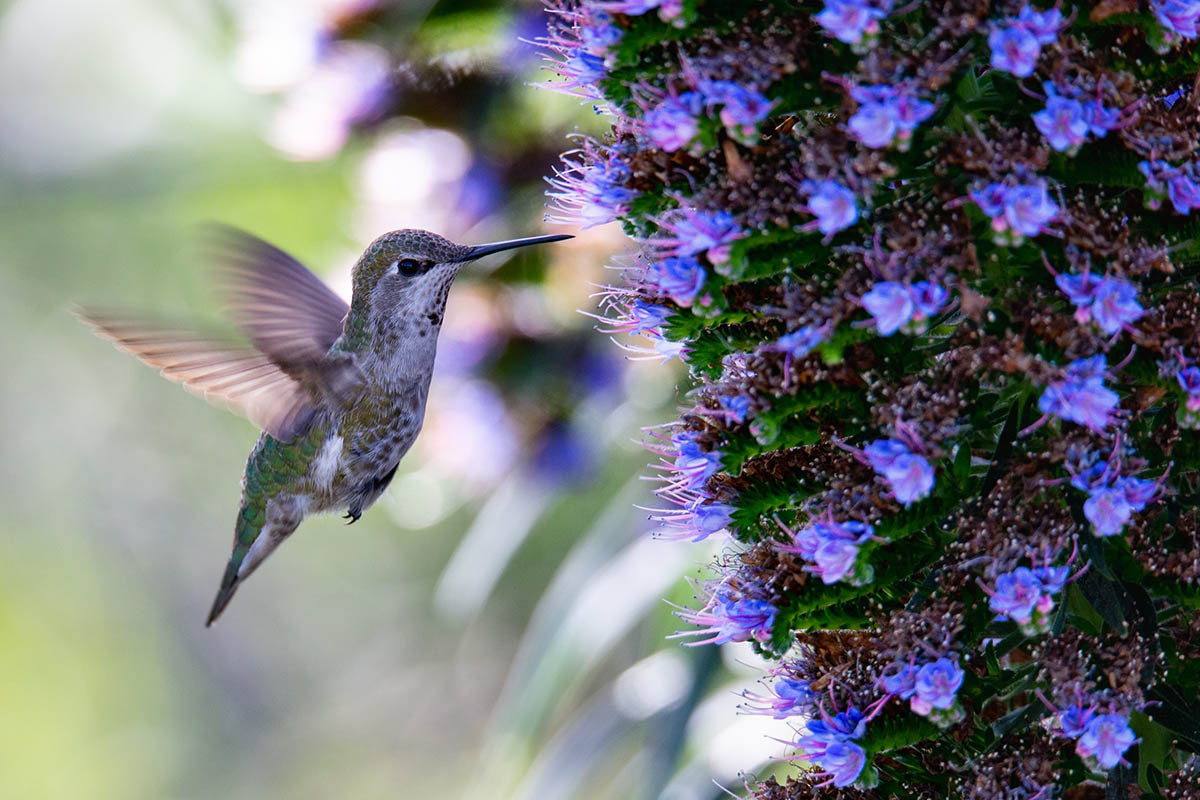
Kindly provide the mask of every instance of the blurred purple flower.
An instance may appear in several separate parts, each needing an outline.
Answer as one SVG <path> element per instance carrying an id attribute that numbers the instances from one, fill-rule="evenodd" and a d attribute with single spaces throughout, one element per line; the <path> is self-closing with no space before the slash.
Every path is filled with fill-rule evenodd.
<path id="1" fill-rule="evenodd" d="M 913 711 L 924 716 L 934 709 L 944 710 L 952 707 L 956 702 L 956 694 L 964 679 L 964 673 L 958 665 L 949 659 L 943 657 L 921 667 L 917 674 L 915 686 L 915 693 L 910 702 Z"/>
<path id="2" fill-rule="evenodd" d="M 895 673 L 885 675 L 881 682 L 885 690 L 890 694 L 898 696 L 902 700 L 908 700 L 916 693 L 917 669 L 913 664 L 901 664 Z"/>
<path id="3" fill-rule="evenodd" d="M 998 614 L 1020 623 L 1030 619 L 1042 592 L 1042 584 L 1032 570 L 1026 567 L 1019 567 L 1012 571 L 998 576 L 994 592 L 990 595 L 989 608 Z"/>
<path id="4" fill-rule="evenodd" d="M 866 36 L 879 32 L 879 20 L 884 19 L 891 10 L 892 4 L 891 0 L 884 0 L 874 3 L 861 0 L 826 0 L 824 8 L 814 16 L 814 20 L 830 35 L 845 43 L 858 44 Z"/>
<path id="5" fill-rule="evenodd" d="M 550 222 L 581 225 L 584 229 L 610 222 L 629 210 L 629 205 L 638 195 L 637 191 L 627 187 L 631 174 L 629 169 L 614 152 L 602 153 L 599 144 L 587 142 L 577 158 L 564 159 L 564 169 L 555 169 L 555 176 L 548 180 L 552 188 L 547 194 L 553 199 L 556 213 L 546 216 Z"/>
<path id="6" fill-rule="evenodd" d="M 707 271 L 692 257 L 669 257 L 656 262 L 649 273 L 656 286 L 681 306 L 690 306 L 704 285 Z"/>
<path id="7" fill-rule="evenodd" d="M 647 109 L 643 117 L 643 130 L 645 134 L 656 147 L 668 152 L 674 152 L 688 147 L 699 132 L 699 123 L 698 118 L 702 110 L 703 100 L 698 92 L 686 92 L 676 96 L 668 96 L 657 102 Z"/>
<path id="8" fill-rule="evenodd" d="M 1046 106 L 1043 110 L 1033 114 L 1033 119 L 1037 128 L 1045 135 L 1051 147 L 1057 151 L 1073 153 L 1086 141 L 1090 126 L 1084 118 L 1084 107 L 1079 101 L 1051 93 L 1047 98 Z"/>
<path id="9" fill-rule="evenodd" d="M 1039 408 L 1044 415 L 1055 416 L 1084 426 L 1095 431 L 1102 431 L 1113 421 L 1120 398 L 1116 393 L 1104 386 L 1103 382 L 1107 363 L 1102 355 L 1089 358 L 1076 360 L 1069 365 L 1066 378 L 1047 387 L 1039 399 Z"/>
<path id="10" fill-rule="evenodd" d="M 741 695 L 751 702 L 741 707 L 746 713 L 763 714 L 780 719 L 807 713 L 817 701 L 817 693 L 812 692 L 808 681 L 781 677 L 776 679 L 771 688 L 771 696 L 766 696 L 747 691 Z"/>
<path id="11" fill-rule="evenodd" d="M 1118 714 L 1104 714 L 1092 718 L 1087 724 L 1077 743 L 1076 751 L 1085 761 L 1099 766 L 1102 770 L 1109 771 L 1124 761 L 1123 754 L 1139 740 L 1130 727 L 1126 717 Z"/>
<path id="12" fill-rule="evenodd" d="M 832 180 L 827 180 L 817 183 L 809 182 L 808 188 L 811 194 L 808 204 L 808 210 L 817 217 L 816 228 L 823 234 L 830 236 L 854 224 L 858 218 L 858 212 L 855 195 L 847 188 Z"/>
<path id="13" fill-rule="evenodd" d="M 1200 34 L 1200 0 L 1152 0 L 1152 6 L 1158 20 L 1170 35 L 1184 39 L 1196 39 Z"/>
<path id="14" fill-rule="evenodd" d="M 848 127 L 854 137 L 867 147 L 881 148 L 897 144 L 901 150 L 907 149 L 913 129 L 934 114 L 935 106 L 931 103 L 921 100 L 906 86 L 855 86 L 851 91 L 851 96 L 859 103 L 859 107 L 848 122 Z"/>
<path id="15" fill-rule="evenodd" d="M 1023 26 L 1011 24 L 994 28 L 987 39 L 992 53 L 990 62 L 992 67 L 1022 78 L 1032 75 L 1040 54 L 1041 46 L 1036 37 Z"/>
<path id="16" fill-rule="evenodd" d="M 775 606 L 764 600 L 731 597 L 725 589 L 717 591 L 703 609 L 697 611 L 683 610 L 677 616 L 691 624 L 704 626 L 701 630 L 680 632 L 669 638 L 681 638 L 687 636 L 709 636 L 704 639 L 685 643 L 689 646 L 747 641 L 752 638 L 762 641 L 769 640 L 777 610 Z"/>

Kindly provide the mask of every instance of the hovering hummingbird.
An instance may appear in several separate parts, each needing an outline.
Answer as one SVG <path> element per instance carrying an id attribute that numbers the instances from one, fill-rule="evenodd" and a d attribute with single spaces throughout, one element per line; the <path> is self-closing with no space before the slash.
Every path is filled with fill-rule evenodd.
<path id="1" fill-rule="evenodd" d="M 459 245 L 428 231 L 408 229 L 390 232 L 373 241 L 354 265 L 352 298 L 349 306 L 300 262 L 266 242 L 236 230 L 223 228 L 221 254 L 230 286 L 234 318 L 253 346 L 217 336 L 180 331 L 150 321 L 82 310 L 77 315 L 99 335 L 190 390 L 245 415 L 263 430 L 246 464 L 231 556 L 206 623 L 211 626 L 228 604 L 239 586 L 310 514 L 343 510 L 352 524 L 383 493 L 422 427 L 438 338 L 450 286 L 466 263 L 500 251 L 572 238 L 567 235 L 539 236 L 476 246 Z"/>

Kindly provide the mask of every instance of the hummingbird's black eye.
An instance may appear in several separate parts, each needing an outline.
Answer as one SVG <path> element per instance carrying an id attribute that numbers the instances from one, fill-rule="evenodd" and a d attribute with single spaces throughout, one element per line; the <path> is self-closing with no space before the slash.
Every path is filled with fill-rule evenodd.
<path id="1" fill-rule="evenodd" d="M 398 272 L 405 276 L 414 276 L 424 271 L 426 262 L 416 259 L 410 258 L 398 259 L 397 266 Z"/>

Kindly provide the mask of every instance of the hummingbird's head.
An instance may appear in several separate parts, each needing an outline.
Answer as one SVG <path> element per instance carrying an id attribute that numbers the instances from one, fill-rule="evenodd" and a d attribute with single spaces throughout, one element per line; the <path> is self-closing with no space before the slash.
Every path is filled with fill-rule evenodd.
<path id="1" fill-rule="evenodd" d="M 440 327 L 450 285 L 461 269 L 470 262 L 496 252 L 536 244 L 572 238 L 568 235 L 551 235 L 512 240 L 477 246 L 460 245 L 431 232 L 414 229 L 404 229 L 387 233 L 375 240 L 364 252 L 353 271 L 353 296 L 355 304 L 365 303 L 368 315 L 381 323 L 399 324 L 407 321 Z"/>

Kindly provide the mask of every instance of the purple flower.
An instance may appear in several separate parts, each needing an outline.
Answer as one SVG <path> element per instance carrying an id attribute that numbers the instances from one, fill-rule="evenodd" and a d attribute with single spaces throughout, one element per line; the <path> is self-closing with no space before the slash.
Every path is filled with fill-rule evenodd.
<path id="1" fill-rule="evenodd" d="M 709 212 L 692 209 L 683 209 L 658 219 L 661 228 L 667 235 L 656 237 L 648 241 L 662 254 L 676 256 L 693 256 L 704 253 L 711 263 L 718 264 L 728 259 L 728 245 L 746 235 L 732 214 L 722 211 Z"/>
<path id="2" fill-rule="evenodd" d="M 1033 569 L 1033 573 L 1039 581 L 1043 592 L 1052 595 L 1059 593 L 1065 584 L 1068 577 L 1070 568 L 1066 566 L 1053 567 L 1045 566 Z"/>
<path id="3" fill-rule="evenodd" d="M 666 307 L 648 303 L 636 299 L 630 308 L 631 332 L 642 332 L 660 327 L 674 311 Z"/>
<path id="4" fill-rule="evenodd" d="M 825 180 L 811 186 L 812 193 L 808 205 L 808 210 L 817 217 L 816 226 L 821 233 L 829 236 L 850 226 L 858 220 L 858 214 L 855 195 L 847 188 L 832 180 Z"/>
<path id="5" fill-rule="evenodd" d="M 780 337 L 775 344 L 775 348 L 795 358 L 800 358 L 806 355 L 823 342 L 829 330 L 824 326 L 815 326 L 809 325 Z"/>
<path id="6" fill-rule="evenodd" d="M 696 136 L 699 130 L 698 117 L 702 108 L 702 98 L 697 92 L 686 92 L 677 96 L 668 96 L 644 114 L 643 119 L 644 131 L 646 135 L 655 146 L 667 152 L 674 152 L 688 147 Z"/>
<path id="7" fill-rule="evenodd" d="M 727 419 L 734 424 L 740 424 L 744 422 L 750 411 L 750 399 L 742 395 L 731 395 L 729 396 L 722 396 L 718 398 L 719 405 L 725 410 Z"/>
<path id="8" fill-rule="evenodd" d="M 836 787 L 845 787 L 851 785 L 861 773 L 865 765 L 866 755 L 863 748 L 851 742 L 834 742 L 828 746 L 819 761 L 815 761 L 830 777 Z"/>
<path id="9" fill-rule="evenodd" d="M 1120 115 L 1120 110 L 1106 108 L 1100 101 L 1088 101 L 1083 104 L 1083 119 L 1087 122 L 1090 134 L 1098 138 L 1103 138 L 1109 131 L 1114 129 L 1119 125 Z"/>
<path id="10" fill-rule="evenodd" d="M 946 710 L 952 707 L 956 702 L 956 693 L 963 683 L 964 674 L 957 664 L 944 657 L 923 666 L 918 671 L 915 686 L 916 694 L 910 701 L 913 711 L 924 716 L 929 714 L 932 709 Z"/>
<path id="11" fill-rule="evenodd" d="M 1133 510 L 1128 501 L 1125 492 L 1119 489 L 1107 487 L 1097 487 L 1090 491 L 1089 498 L 1084 504 L 1084 516 L 1091 522 L 1097 535 L 1105 537 L 1119 534 L 1132 515 Z"/>
<path id="12" fill-rule="evenodd" d="M 1200 3 L 1195 0 L 1152 0 L 1152 6 L 1159 21 L 1169 34 L 1185 39 L 1196 39 L 1200 34 Z"/>
<path id="13" fill-rule="evenodd" d="M 1159 486 L 1158 482 L 1132 477 L 1121 477 L 1114 482 L 1114 488 L 1124 493 L 1126 501 L 1134 511 L 1140 512 L 1156 497 L 1159 491 Z"/>
<path id="14" fill-rule="evenodd" d="M 972 190 L 969 194 L 970 198 L 978 205 L 985 215 L 995 218 L 1003 214 L 1008 187 L 1000 183 L 992 183 L 979 189 Z"/>
<path id="15" fill-rule="evenodd" d="M 916 309 L 908 287 L 894 281 L 880 281 L 870 291 L 863 295 L 860 301 L 861 305 L 874 317 L 877 331 L 881 336 L 890 336 L 911 320 Z"/>
<path id="16" fill-rule="evenodd" d="M 1060 9 L 1052 8 L 1044 12 L 1038 12 L 1028 5 L 1024 5 L 1020 10 L 1016 19 L 1017 23 L 1035 37 L 1040 45 L 1046 45 L 1054 43 L 1062 26 L 1063 19 Z"/>
<path id="17" fill-rule="evenodd" d="M 1024 26 L 1017 24 L 1010 24 L 1006 26 L 994 28 L 987 39 L 992 52 L 990 64 L 993 68 L 1010 73 L 1018 77 L 1027 77 L 1033 73 L 1040 54 L 1041 46 L 1036 36 L 1029 32 Z"/>
<path id="18" fill-rule="evenodd" d="M 1126 280 L 1115 278 L 1105 278 L 1096 289 L 1091 309 L 1091 315 L 1097 324 L 1106 334 L 1114 335 L 1126 326 L 1140 318 L 1144 314 L 1144 310 L 1137 300 L 1137 288 Z"/>
<path id="19" fill-rule="evenodd" d="M 895 117 L 883 104 L 876 103 L 860 104 L 856 112 L 848 121 L 848 127 L 853 137 L 866 146 L 872 148 L 883 148 L 891 145 L 899 129 Z"/>
<path id="20" fill-rule="evenodd" d="M 1097 765 L 1105 771 L 1112 769 L 1124 760 L 1123 755 L 1138 739 L 1124 716 L 1117 714 L 1104 714 L 1093 718 L 1088 722 L 1077 743 L 1076 751 L 1088 764 Z"/>
<path id="21" fill-rule="evenodd" d="M 766 601 L 747 598 L 733 598 L 724 590 L 719 590 L 704 608 L 698 611 L 683 611 L 679 613 L 680 618 L 692 624 L 706 626 L 702 629 L 674 634 L 672 638 L 710 634 L 709 638 L 686 643 L 690 646 L 705 644 L 724 644 L 728 642 L 740 642 L 755 638 L 761 641 L 769 639 L 777 610 L 775 606 Z"/>
<path id="22" fill-rule="evenodd" d="M 892 467 L 898 458 L 910 452 L 908 446 L 897 440 L 888 439 L 884 440 L 876 440 L 864 448 L 863 452 L 869 463 L 876 472 L 881 473 Z"/>
<path id="23" fill-rule="evenodd" d="M 1057 216 L 1059 208 L 1049 197 L 1045 183 L 1040 181 L 1036 184 L 1020 185 L 1006 191 L 1004 215 L 1006 221 L 1013 230 L 1026 236 L 1034 236 L 1041 232 L 1047 224 Z"/>
<path id="24" fill-rule="evenodd" d="M 691 433 L 686 431 L 672 437 L 678 449 L 678 454 L 673 461 L 673 467 L 678 476 L 681 488 L 693 491 L 701 489 L 713 475 L 721 470 L 721 454 L 718 450 L 704 451 L 694 440 Z"/>
<path id="25" fill-rule="evenodd" d="M 755 134 L 757 124 L 768 116 L 774 103 L 759 92 L 729 81 L 710 81 L 700 86 L 709 106 L 722 105 L 719 117 L 722 123 L 729 131 L 744 138 Z"/>
<path id="26" fill-rule="evenodd" d="M 1095 290 L 1103 281 L 1090 273 L 1078 274 L 1061 273 L 1056 276 L 1055 281 L 1059 289 L 1063 291 L 1074 305 L 1081 307 L 1089 306 L 1094 300 Z"/>
<path id="27" fill-rule="evenodd" d="M 1076 380 L 1069 380 L 1048 386 L 1039 400 L 1039 409 L 1043 412 L 1084 426 L 1095 431 L 1103 431 L 1112 421 L 1120 398 L 1117 394 L 1106 387 L 1101 382 L 1093 380 L 1082 381 Z"/>
<path id="28" fill-rule="evenodd" d="M 1200 186 L 1188 176 L 1180 174 L 1172 178 L 1167 185 L 1167 196 L 1178 213 L 1186 215 L 1193 209 L 1200 209 Z"/>
<path id="29" fill-rule="evenodd" d="M 663 0 L 603 0 L 595 5 L 607 11 L 633 16 L 637 16 L 659 7 Z"/>
<path id="30" fill-rule="evenodd" d="M 897 458 L 884 474 L 897 500 L 906 506 L 928 496 L 934 484 L 934 472 L 928 461 L 922 456 L 910 453 Z"/>
<path id="31" fill-rule="evenodd" d="M 678 304 L 685 307 L 691 305 L 703 286 L 706 278 L 706 270 L 692 257 L 672 257 L 663 259 L 657 263 L 653 271 L 654 281 L 660 290 L 671 297 Z"/>
<path id="32" fill-rule="evenodd" d="M 793 552 L 814 563 L 804 567 L 805 571 L 818 575 L 826 585 L 840 581 L 853 574 L 860 545 L 875 535 L 871 525 L 856 521 L 838 522 L 831 520 L 815 523 L 794 533 L 792 545 L 780 547 L 787 552 Z"/>
<path id="33" fill-rule="evenodd" d="M 614 154 L 600 156 L 595 152 L 597 148 L 589 143 L 583 150 L 592 158 L 568 162 L 565 169 L 556 171 L 555 177 L 548 181 L 552 188 L 548 193 L 560 213 L 547 216 L 552 221 L 581 224 L 585 229 L 612 221 L 629 210 L 629 205 L 639 192 L 626 187 L 631 175 L 627 166 Z"/>
<path id="34" fill-rule="evenodd" d="M 910 286 L 910 292 L 915 308 L 914 319 L 919 319 L 935 315 L 944 308 L 949 297 L 949 292 L 946 288 L 928 281 L 919 281 Z"/>
<path id="35" fill-rule="evenodd" d="M 1094 711 L 1090 708 L 1084 708 L 1080 706 L 1072 706 L 1059 712 L 1058 722 L 1064 736 L 1071 738 L 1077 738 L 1082 735 L 1094 715 Z"/>
<path id="36" fill-rule="evenodd" d="M 1060 152 L 1066 151 L 1073 153 L 1086 140 L 1089 129 L 1089 123 L 1084 117 L 1084 106 L 1078 101 L 1053 94 L 1053 88 L 1048 84 L 1049 95 L 1047 99 L 1045 109 L 1034 114 L 1033 119 L 1037 127 L 1046 137 L 1053 149 Z"/>
<path id="37" fill-rule="evenodd" d="M 934 104 L 918 99 L 907 87 L 875 86 L 859 86 L 852 89 L 851 95 L 860 105 L 848 122 L 848 127 L 855 138 L 867 147 L 880 148 L 898 144 L 901 149 L 906 149 L 913 130 L 935 112 Z"/>
<path id="38" fill-rule="evenodd" d="M 733 506 L 719 502 L 703 503 L 697 502 L 691 509 L 694 515 L 692 522 L 692 528 L 696 531 L 696 535 L 691 541 L 700 541 L 727 528 L 732 518 L 732 513 L 736 510 Z"/>
<path id="39" fill-rule="evenodd" d="M 744 691 L 741 695 L 753 703 L 741 707 L 750 713 L 768 714 L 778 720 L 808 712 L 816 702 L 818 695 L 811 691 L 809 681 L 781 677 L 776 679 L 771 689 L 771 697 Z"/>
<path id="40" fill-rule="evenodd" d="M 896 673 L 884 676 L 882 683 L 885 690 L 890 694 L 898 696 L 901 700 L 908 700 L 917 692 L 916 685 L 918 670 L 913 664 L 902 664 Z"/>
<path id="41" fill-rule="evenodd" d="M 853 707 L 832 717 L 822 711 L 821 718 L 809 719 L 806 724 L 806 733 L 795 744 L 800 753 L 811 763 L 820 767 L 833 781 L 835 786 L 844 787 L 854 782 L 861 773 L 866 761 L 865 751 L 850 740 L 861 738 L 866 733 L 866 724 L 860 711 Z"/>
<path id="42" fill-rule="evenodd" d="M 845 43 L 854 44 L 861 42 L 865 35 L 877 33 L 879 29 L 878 21 L 886 17 L 891 8 L 891 0 L 886 0 L 878 6 L 859 0 L 827 0 L 823 10 L 815 15 L 814 19 L 830 35 Z"/>
<path id="43" fill-rule="evenodd" d="M 1026 567 L 1019 567 L 1012 571 L 1001 575 L 996 579 L 996 587 L 989 600 L 989 608 L 998 614 L 1019 623 L 1030 620 L 1042 592 L 1042 584 L 1033 571 Z"/>
<path id="44" fill-rule="evenodd" d="M 907 445 L 897 440 L 875 440 L 863 450 L 863 455 L 871 465 L 885 480 L 898 501 L 906 506 L 929 495 L 934 483 L 934 475 L 932 467 L 923 456 L 912 453 Z"/>
<path id="45" fill-rule="evenodd" d="M 1200 368 L 1194 366 L 1190 366 L 1179 371 L 1176 376 L 1179 384 L 1184 391 L 1190 395 L 1200 395 Z"/>

